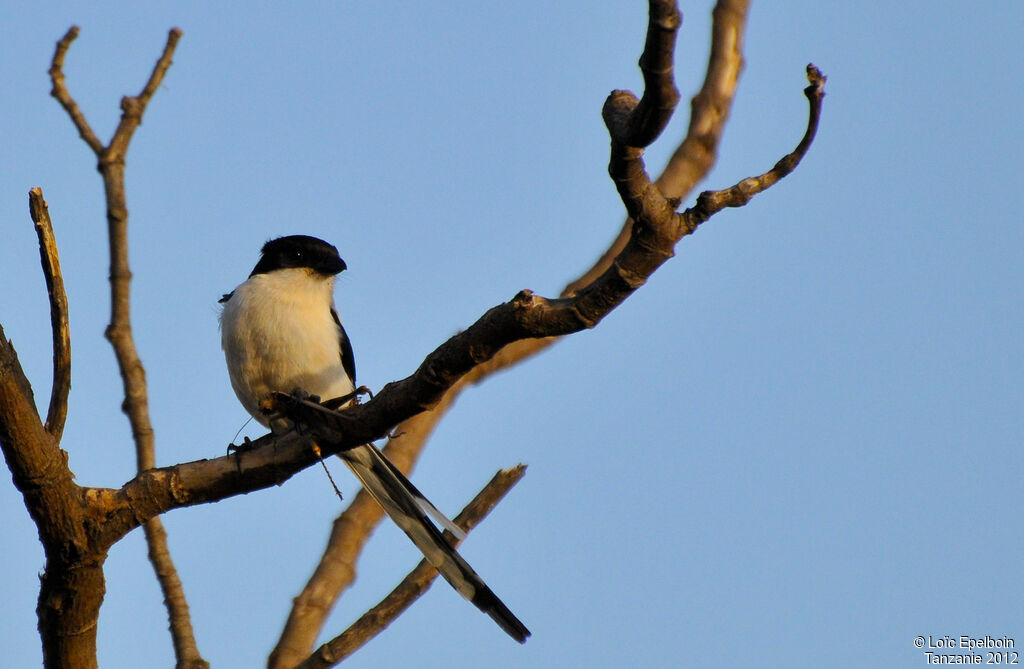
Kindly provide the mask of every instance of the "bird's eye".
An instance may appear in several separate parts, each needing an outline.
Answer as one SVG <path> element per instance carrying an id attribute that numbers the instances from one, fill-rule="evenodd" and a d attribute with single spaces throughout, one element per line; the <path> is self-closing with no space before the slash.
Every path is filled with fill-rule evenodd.
<path id="1" fill-rule="evenodd" d="M 304 255 L 302 251 L 300 250 L 295 250 L 291 252 L 291 255 L 294 260 L 302 260 Z"/>

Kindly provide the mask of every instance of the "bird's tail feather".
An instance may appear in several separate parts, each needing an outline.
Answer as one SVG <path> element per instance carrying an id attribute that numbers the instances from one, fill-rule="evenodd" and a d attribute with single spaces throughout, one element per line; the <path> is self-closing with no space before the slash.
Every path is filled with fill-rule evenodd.
<path id="1" fill-rule="evenodd" d="M 378 451 L 379 458 L 401 484 L 406 488 L 423 512 L 430 516 L 443 528 L 451 532 L 460 542 L 466 538 L 466 532 L 451 520 L 428 500 L 395 465 Z"/>
<path id="2" fill-rule="evenodd" d="M 472 568 L 456 551 L 426 515 L 431 515 L 447 528 L 463 538 L 466 534 L 433 506 L 381 452 L 370 443 L 339 453 L 367 490 L 397 525 L 406 533 L 427 559 L 460 594 L 490 616 L 509 635 L 521 643 L 530 635 L 529 631 L 488 587 Z"/>

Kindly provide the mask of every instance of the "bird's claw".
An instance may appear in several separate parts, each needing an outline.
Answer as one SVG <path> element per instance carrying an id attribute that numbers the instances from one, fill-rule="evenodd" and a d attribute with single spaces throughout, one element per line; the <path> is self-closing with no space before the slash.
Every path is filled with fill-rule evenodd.
<path id="1" fill-rule="evenodd" d="M 229 455 L 233 453 L 237 456 L 243 453 L 251 451 L 254 447 L 253 443 L 249 437 L 246 435 L 243 439 L 243 443 L 237 445 L 233 443 L 229 443 L 226 454 Z"/>

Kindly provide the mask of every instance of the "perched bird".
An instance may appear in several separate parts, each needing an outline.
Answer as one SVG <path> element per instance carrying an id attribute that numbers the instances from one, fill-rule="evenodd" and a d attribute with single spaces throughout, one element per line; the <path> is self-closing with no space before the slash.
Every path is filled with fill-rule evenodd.
<path id="1" fill-rule="evenodd" d="M 278 431 L 282 427 L 260 411 L 260 403 L 273 392 L 290 393 L 298 389 L 327 401 L 351 395 L 355 388 L 355 367 L 352 347 L 333 303 L 334 277 L 347 267 L 334 246 L 312 236 L 296 235 L 269 240 L 261 249 L 261 256 L 247 280 L 220 300 L 224 305 L 220 318 L 222 342 L 232 387 L 244 408 L 255 420 Z M 382 508 L 412 540 L 428 560 L 459 593 L 489 615 L 514 639 L 523 643 L 531 633 L 497 597 L 427 517 L 428 513 L 461 538 L 465 533 L 436 509 L 376 447 L 367 443 L 339 454 Z"/>

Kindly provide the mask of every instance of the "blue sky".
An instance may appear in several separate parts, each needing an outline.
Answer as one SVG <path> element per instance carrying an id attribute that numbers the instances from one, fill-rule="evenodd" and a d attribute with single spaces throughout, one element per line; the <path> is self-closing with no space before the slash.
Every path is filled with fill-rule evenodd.
<path id="1" fill-rule="evenodd" d="M 526 478 L 465 544 L 465 556 L 535 634 L 522 648 L 441 583 L 346 665 L 429 667 L 923 666 L 915 636 L 1006 635 L 1024 645 L 1021 502 L 1024 430 L 1024 256 L 1021 107 L 1023 4 L 1007 2 L 753 3 L 746 39 L 746 65 L 718 164 L 703 187 L 719 188 L 768 168 L 798 141 L 806 119 L 803 66 L 813 60 L 829 77 L 819 137 L 799 170 L 745 208 L 722 213 L 677 247 L 677 256 L 604 322 L 464 395 L 439 430 L 412 478 L 441 508 L 454 513 L 501 467 L 528 462 Z M 624 212 L 609 179 L 601 105 L 612 88 L 637 88 L 647 5 L 632 2 L 295 3 L 258 9 L 238 3 L 28 3 L 0 8 L 0 221 L 1 319 L 44 408 L 51 378 L 48 309 L 27 202 L 28 188 L 41 185 L 51 208 L 70 301 L 74 381 L 64 445 L 80 484 L 118 486 L 133 475 L 134 459 L 114 359 L 102 332 L 109 316 L 104 209 L 95 160 L 49 92 L 46 73 L 55 41 L 74 23 L 83 29 L 65 61 L 69 88 L 104 141 L 117 123 L 119 98 L 139 91 L 172 25 L 185 30 L 171 69 L 131 144 L 127 168 L 135 337 L 147 371 L 160 465 L 221 455 L 246 417 L 230 389 L 220 353 L 216 299 L 246 277 L 267 237 L 302 232 L 332 240 L 349 264 L 335 295 L 356 351 L 361 382 L 376 387 L 409 374 L 430 349 L 524 287 L 552 295 L 593 261 L 618 229 Z M 215 667 L 261 667 L 340 507 L 320 469 L 310 469 L 279 488 L 165 515 L 171 548 L 189 597 L 200 650 Z M 160 596 L 138 531 L 111 550 L 99 636 L 101 667 L 173 665 Z M 18 495 L 6 476 L 0 487 L 0 646 L 10 667 L 41 663 L 34 614 L 42 552 Z M 399 530 L 384 524 L 361 559 L 359 578 L 326 625 L 332 636 L 382 597 L 419 559 Z M 711 4 L 685 4 L 676 65 L 684 104 L 647 161 L 656 171 L 685 130 L 689 100 L 705 71 Z M 357 484 L 339 465 L 335 476 L 350 497 Z"/>

